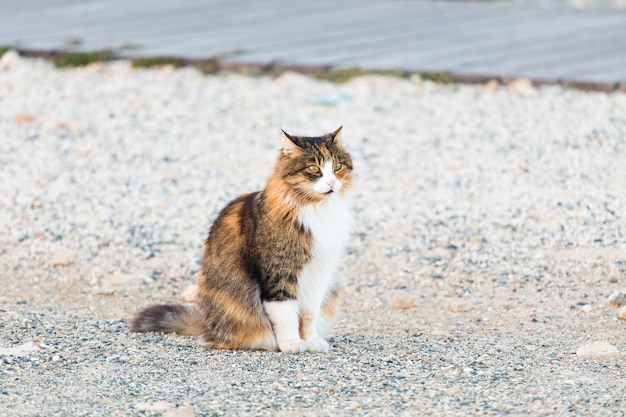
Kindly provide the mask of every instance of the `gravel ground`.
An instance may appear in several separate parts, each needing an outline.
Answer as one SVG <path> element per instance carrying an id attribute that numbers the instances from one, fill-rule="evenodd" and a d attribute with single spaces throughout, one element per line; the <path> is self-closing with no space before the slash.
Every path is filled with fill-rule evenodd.
<path id="1" fill-rule="evenodd" d="M 229 75 L 204 76 L 192 69 L 133 69 L 126 61 L 59 71 L 43 60 L 23 59 L 10 52 L 0 60 L 0 416 L 263 415 L 626 415 L 626 321 L 618 320 L 619 291 L 626 291 L 626 94 L 585 93 L 556 87 L 534 88 L 520 81 L 503 88 L 495 85 L 439 85 L 424 81 L 371 76 L 336 85 L 288 72 L 276 78 Z M 127 324 L 134 311 L 152 302 L 177 300 L 198 275 L 204 237 L 219 209 L 234 196 L 263 187 L 280 145 L 280 128 L 296 134 L 322 134 L 341 126 L 354 159 L 357 182 L 354 194 L 355 231 L 346 251 L 341 271 L 345 301 L 328 354 L 210 351 L 179 335 L 129 334 Z M 580 347 L 599 340 L 610 344 L 603 350 L 595 344 L 587 354 Z"/>

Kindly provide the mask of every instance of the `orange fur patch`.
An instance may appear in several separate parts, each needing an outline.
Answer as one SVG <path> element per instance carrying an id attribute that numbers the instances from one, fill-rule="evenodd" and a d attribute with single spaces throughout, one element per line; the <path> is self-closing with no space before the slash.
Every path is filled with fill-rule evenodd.
<path id="1" fill-rule="evenodd" d="M 271 332 L 265 331 L 259 331 L 255 333 L 248 333 L 244 334 L 242 331 L 241 337 L 236 340 L 226 342 L 222 341 L 204 341 L 200 340 L 200 342 L 204 347 L 212 349 L 239 350 L 244 349 L 248 349 L 252 346 L 258 344 L 256 343 L 262 341 L 271 334 Z"/>
<path id="2" fill-rule="evenodd" d="M 340 302 L 340 297 L 338 291 L 333 291 L 327 298 L 322 306 L 321 313 L 326 317 L 330 319 L 334 319 L 337 315 L 339 310 Z"/>
<path id="3" fill-rule="evenodd" d="M 243 199 L 232 206 L 232 210 L 229 211 L 223 219 L 223 225 L 225 228 L 232 229 L 238 235 L 240 231 L 240 224 L 239 222 L 241 209 L 243 205 Z"/>
<path id="4" fill-rule="evenodd" d="M 209 288 L 204 285 L 200 287 L 200 292 L 201 298 L 205 298 L 209 299 L 214 303 L 220 306 L 225 314 L 233 318 L 235 321 L 243 323 L 250 322 L 258 322 L 258 314 L 255 312 L 251 312 L 242 308 L 242 303 L 226 291 L 217 290 Z"/>
<path id="5" fill-rule="evenodd" d="M 312 312 L 306 310 L 300 313 L 300 323 L 299 328 L 300 338 L 304 340 L 308 340 L 312 332 L 312 326 L 314 317 Z"/>
<path id="6" fill-rule="evenodd" d="M 267 197 L 266 203 L 270 215 L 275 218 L 280 219 L 287 219 L 296 220 L 298 213 L 298 204 L 291 195 L 291 187 L 281 178 L 273 174 L 265 190 Z"/>
<path id="7" fill-rule="evenodd" d="M 271 325 L 262 315 L 262 311 L 251 311 L 242 307 L 242 303 L 227 292 L 208 288 L 205 286 L 201 286 L 201 297 L 219 306 L 225 320 L 223 323 L 231 323 L 236 324 L 231 327 L 229 340 L 217 340 L 205 341 L 204 345 L 209 348 L 228 349 L 246 349 L 273 335 Z M 229 318 L 233 321 L 227 320 Z"/>

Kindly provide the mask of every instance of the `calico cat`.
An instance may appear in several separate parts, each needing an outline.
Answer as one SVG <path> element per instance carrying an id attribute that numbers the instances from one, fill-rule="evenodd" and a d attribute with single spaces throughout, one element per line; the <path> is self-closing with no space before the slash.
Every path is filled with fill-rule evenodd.
<path id="1" fill-rule="evenodd" d="M 133 332 L 169 332 L 199 336 L 202 343 L 208 348 L 278 350 L 289 353 L 306 351 L 326 352 L 329 346 L 323 337 L 327 334 L 337 313 L 339 300 L 337 268 L 341 253 L 349 235 L 351 219 L 346 196 L 353 183 L 352 159 L 341 143 L 341 127 L 334 132 L 318 137 L 291 136 L 283 131 L 283 146 L 272 174 L 264 190 L 240 196 L 223 209 L 212 226 L 205 244 L 202 270 L 198 285 L 198 303 L 190 306 L 172 304 L 154 305 L 139 311 L 129 326 Z"/>

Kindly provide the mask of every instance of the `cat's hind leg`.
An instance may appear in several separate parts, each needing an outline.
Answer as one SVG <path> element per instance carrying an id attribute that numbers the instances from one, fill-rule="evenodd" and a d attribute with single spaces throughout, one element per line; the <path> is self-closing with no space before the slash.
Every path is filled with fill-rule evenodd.
<path id="1" fill-rule="evenodd" d="M 275 351 L 280 350 L 277 343 L 276 338 L 272 331 L 264 336 L 255 340 L 248 348 L 251 350 L 260 350 Z"/>
<path id="2" fill-rule="evenodd" d="M 322 305 L 319 317 L 317 321 L 317 332 L 320 337 L 325 338 L 330 334 L 331 330 L 335 323 L 338 315 L 340 304 L 340 298 L 338 289 L 334 289 L 327 297 Z"/>
<path id="3" fill-rule="evenodd" d="M 314 312 L 304 308 L 300 313 L 300 337 L 307 343 L 307 350 L 314 352 L 326 352 L 330 349 L 328 343 L 324 338 L 328 336 L 336 320 L 339 308 L 340 300 L 338 289 L 331 290 L 322 304 L 318 311 Z"/>

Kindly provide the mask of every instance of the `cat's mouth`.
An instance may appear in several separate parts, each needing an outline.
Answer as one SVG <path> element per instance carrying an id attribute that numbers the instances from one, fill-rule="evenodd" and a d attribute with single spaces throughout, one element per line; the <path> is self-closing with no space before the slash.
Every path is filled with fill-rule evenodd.
<path id="1" fill-rule="evenodd" d="M 328 195 L 334 192 L 331 188 L 330 190 L 324 193 L 326 195 Z"/>

